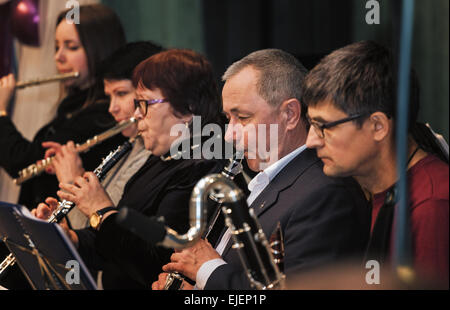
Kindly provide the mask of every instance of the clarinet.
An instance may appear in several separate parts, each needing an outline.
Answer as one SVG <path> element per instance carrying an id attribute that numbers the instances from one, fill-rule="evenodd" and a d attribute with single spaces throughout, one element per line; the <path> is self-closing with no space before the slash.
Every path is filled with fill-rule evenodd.
<path id="1" fill-rule="evenodd" d="M 233 180 L 235 176 L 242 172 L 242 167 L 241 163 L 242 159 L 242 153 L 236 152 L 230 160 L 228 165 L 224 167 L 223 171 L 221 173 L 222 175 L 231 180 Z M 181 275 L 177 272 L 172 272 L 167 275 L 166 281 L 163 290 L 179 290 L 182 288 L 182 284 L 185 279 L 185 277 Z M 222 199 L 220 193 L 215 193 L 211 192 L 209 196 L 211 200 L 218 204 L 218 205 L 207 230 L 202 234 L 202 238 L 206 238 L 211 231 L 221 211 Z"/>
<path id="2" fill-rule="evenodd" d="M 100 165 L 94 170 L 94 174 L 97 176 L 100 181 L 102 181 L 111 168 L 131 150 L 134 142 L 136 138 L 132 138 L 128 141 L 127 141 L 121 145 L 115 150 L 110 152 L 107 157 L 103 159 Z M 75 205 L 73 202 L 64 200 L 59 202 L 57 208 L 53 212 L 47 221 L 49 223 L 58 223 L 72 210 Z M 16 260 L 13 254 L 11 252 L 3 261 L 0 265 L 0 276 L 11 266 L 15 264 Z"/>
<path id="3" fill-rule="evenodd" d="M 119 146 L 118 148 L 110 153 L 94 171 L 94 173 L 98 178 L 100 182 L 105 178 L 108 171 L 124 156 L 132 149 L 134 140 L 136 138 L 133 138 Z M 48 221 L 50 223 L 57 223 L 63 219 L 73 208 L 75 205 L 72 201 L 63 200 L 58 206 L 52 214 Z"/>

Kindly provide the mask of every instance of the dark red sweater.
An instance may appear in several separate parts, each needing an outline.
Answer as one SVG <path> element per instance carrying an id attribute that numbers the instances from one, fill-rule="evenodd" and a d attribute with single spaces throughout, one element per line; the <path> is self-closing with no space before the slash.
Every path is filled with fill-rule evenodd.
<path id="1" fill-rule="evenodd" d="M 448 282 L 449 274 L 449 166 L 433 155 L 428 155 L 408 170 L 408 183 L 410 190 L 409 200 L 411 211 L 411 227 L 415 270 L 420 275 Z M 383 204 L 387 190 L 373 196 L 372 224 L 371 229 L 372 230 L 377 216 L 380 209 Z M 393 242 L 391 242 L 391 250 L 393 246 Z"/>

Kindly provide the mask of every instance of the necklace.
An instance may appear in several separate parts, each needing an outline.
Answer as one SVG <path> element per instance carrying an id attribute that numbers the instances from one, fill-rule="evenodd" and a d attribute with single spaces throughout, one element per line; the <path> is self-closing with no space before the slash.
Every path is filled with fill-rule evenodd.
<path id="1" fill-rule="evenodd" d="M 389 190 L 388 191 L 386 195 L 385 201 L 385 205 L 386 203 L 394 205 L 396 202 L 397 196 L 396 198 L 397 192 L 397 183 Z M 418 145 L 414 151 L 413 151 L 408 160 L 406 166 L 408 166 L 415 155 L 420 148 Z"/>
<path id="2" fill-rule="evenodd" d="M 407 162 L 406 166 L 408 166 L 410 163 L 414 156 L 420 148 L 418 145 L 416 148 L 410 156 Z"/>

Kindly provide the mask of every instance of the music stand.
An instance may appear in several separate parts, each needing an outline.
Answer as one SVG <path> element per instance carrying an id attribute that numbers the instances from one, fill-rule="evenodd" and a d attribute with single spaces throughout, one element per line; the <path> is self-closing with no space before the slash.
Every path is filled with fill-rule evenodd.
<path id="1" fill-rule="evenodd" d="M 0 237 L 14 256 L 18 265 L 34 289 L 39 290 L 93 290 L 97 289 L 95 282 L 78 253 L 63 231 L 57 224 L 51 223 L 35 218 L 25 207 L 0 201 Z"/>

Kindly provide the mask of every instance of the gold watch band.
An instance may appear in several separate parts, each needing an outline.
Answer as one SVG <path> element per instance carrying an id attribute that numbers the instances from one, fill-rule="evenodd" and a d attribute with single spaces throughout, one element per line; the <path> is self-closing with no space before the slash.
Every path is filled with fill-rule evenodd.
<path id="1" fill-rule="evenodd" d="M 0 117 L 7 116 L 8 116 L 8 114 L 6 110 L 0 110 Z"/>

